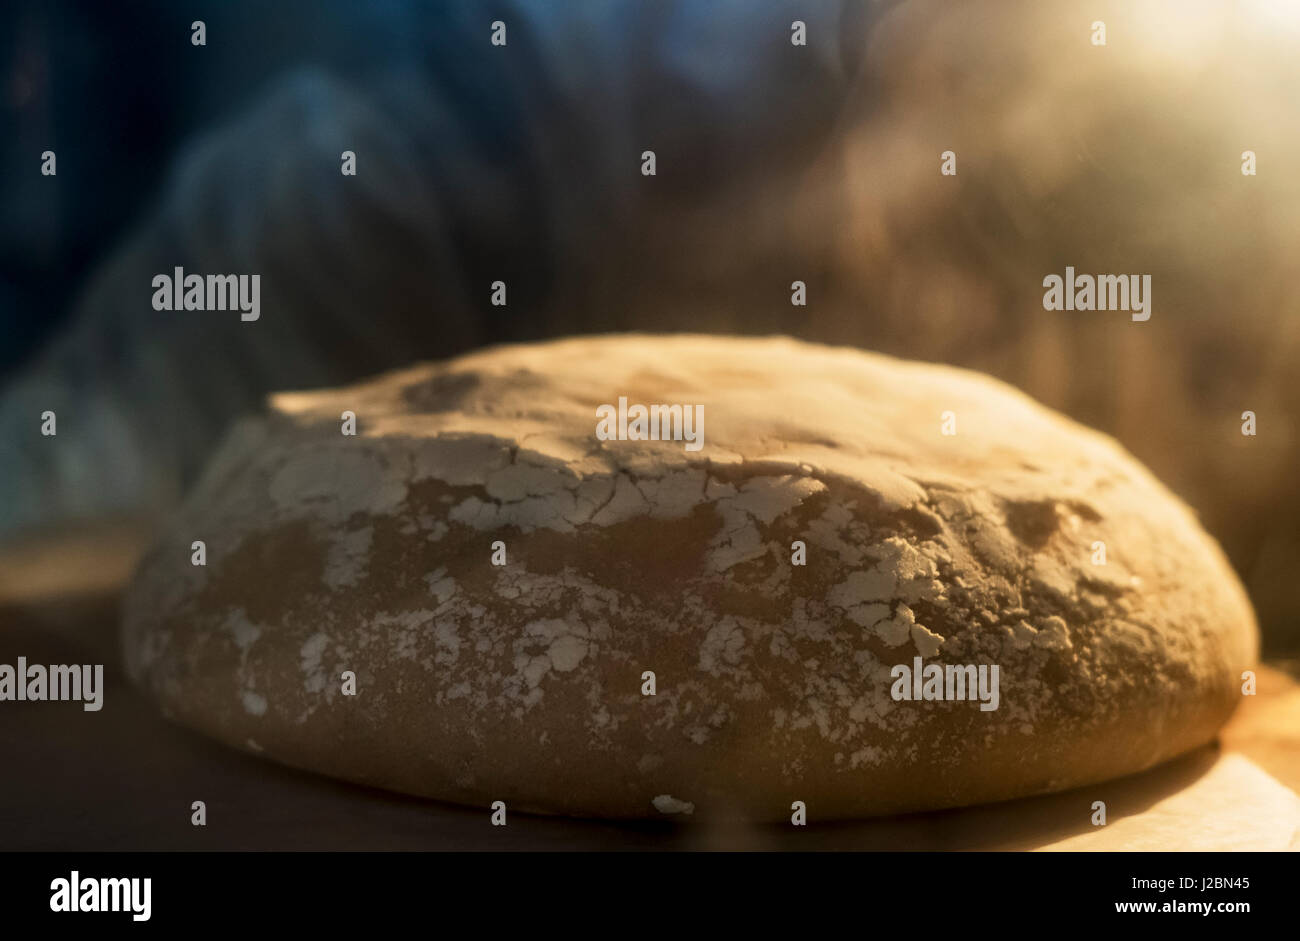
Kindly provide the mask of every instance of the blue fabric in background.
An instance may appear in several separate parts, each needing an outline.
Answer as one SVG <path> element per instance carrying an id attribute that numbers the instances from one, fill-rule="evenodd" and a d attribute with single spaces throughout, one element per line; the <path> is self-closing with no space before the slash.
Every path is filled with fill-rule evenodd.
<path id="1" fill-rule="evenodd" d="M 241 112 L 281 74 L 309 64 L 358 82 L 378 68 L 417 62 L 444 45 L 448 51 L 458 47 L 447 22 L 428 5 L 396 0 L 276 0 L 199 0 L 182 4 L 164 0 L 107 3 L 102 0 L 8 0 L 0 6 L 0 327 L 0 378 L 33 354 L 66 318 L 84 281 L 122 233 L 150 209 L 177 152 L 187 139 Z M 58 176 L 40 176 L 40 154 L 47 149 L 57 152 Z M 200 18 L 207 25 L 208 45 L 192 47 L 190 24 Z"/>

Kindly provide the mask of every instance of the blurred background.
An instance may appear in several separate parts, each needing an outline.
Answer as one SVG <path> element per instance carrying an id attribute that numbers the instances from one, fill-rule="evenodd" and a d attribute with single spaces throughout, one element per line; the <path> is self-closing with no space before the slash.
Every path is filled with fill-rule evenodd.
<path id="1" fill-rule="evenodd" d="M 105 3 L 92 0 L 6 0 L 0 19 L 0 542 L 117 519 L 156 519 L 176 503 L 229 423 L 274 389 L 333 385 L 417 359 L 445 357 L 490 343 L 619 330 L 779 333 L 988 371 L 1121 442 L 1194 507 L 1228 553 L 1256 603 L 1268 657 L 1300 656 L 1300 494 L 1293 478 L 1300 454 L 1300 303 L 1293 282 L 1300 270 L 1299 4 L 1293 0 L 949 3 L 938 0 L 517 0 L 436 3 L 324 0 Z M 1152 274 L 1152 319 L 1134 324 L 1125 313 L 1043 311 L 1042 277 L 1070 265 L 1080 272 Z M 249 325 L 230 312 L 154 312 L 151 278 L 181 265 L 190 273 L 260 273 L 263 316 Z M 58 449 L 39 434 L 42 411 L 58 412 Z M 490 305 L 492 281 L 508 282 L 508 307 Z M 792 281 L 807 282 L 808 306 L 790 306 Z M 339 174 L 341 151 L 357 153 L 357 176 Z M 1258 436 L 1240 434 L 1242 411 L 1257 413 Z M 807 46 L 791 45 L 791 21 L 807 23 Z M 1258 176 L 1241 175 L 1242 151 L 1257 153 Z M 490 45 L 493 20 L 507 23 L 507 46 Z M 940 154 L 957 153 L 957 176 L 940 175 Z M 657 175 L 641 176 L 642 151 L 656 151 Z M 57 153 L 57 176 L 40 175 L 44 150 Z M 192 21 L 205 21 L 207 45 L 191 45 Z M 1105 22 L 1106 46 L 1091 43 L 1096 20 Z"/>

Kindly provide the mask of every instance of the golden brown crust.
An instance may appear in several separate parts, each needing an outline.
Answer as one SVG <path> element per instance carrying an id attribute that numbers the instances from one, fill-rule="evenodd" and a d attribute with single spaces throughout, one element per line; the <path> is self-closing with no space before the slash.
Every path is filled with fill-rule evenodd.
<path id="1" fill-rule="evenodd" d="M 1240 672 L 1254 663 L 1257 636 L 1250 606 L 1223 556 L 1186 508 L 1114 442 L 1050 412 L 1008 387 L 974 373 L 780 339 L 616 336 L 507 347 L 389 374 L 351 388 L 275 396 L 272 416 L 234 431 L 167 536 L 143 564 L 127 603 L 125 646 L 130 671 L 179 722 L 293 765 L 435 798 L 579 815 L 652 816 L 687 811 L 782 819 L 800 799 L 817 820 L 950 806 L 1066 788 L 1139 770 L 1210 740 L 1236 704 Z M 703 404 L 705 444 L 596 440 L 596 407 L 622 396 L 634 402 Z M 982 712 L 978 702 L 894 701 L 890 667 L 923 662 L 1000 666 L 999 708 Z M 207 541 L 208 566 L 190 565 L 191 540 Z M 342 410 L 358 415 L 357 437 L 338 433 Z M 342 696 L 340 674 L 356 672 L 358 696 Z M 491 565 L 493 541 L 506 543 L 507 565 Z M 807 565 L 791 565 L 794 541 L 806 544 Z M 642 695 L 643 671 L 655 672 L 656 696 Z M 949 411 L 957 434 L 941 433 Z"/>

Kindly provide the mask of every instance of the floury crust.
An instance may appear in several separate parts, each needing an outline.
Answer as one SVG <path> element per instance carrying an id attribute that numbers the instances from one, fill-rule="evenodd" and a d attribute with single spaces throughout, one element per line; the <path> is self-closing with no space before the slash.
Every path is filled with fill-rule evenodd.
<path id="1" fill-rule="evenodd" d="M 440 364 L 417 365 L 349 388 L 273 396 L 271 414 L 234 430 L 162 542 L 146 558 L 126 602 L 125 651 L 130 672 L 176 721 L 281 761 L 360 782 L 468 804 L 579 815 L 633 817 L 685 813 L 785 820 L 798 799 L 815 820 L 954 806 L 1071 787 L 1143 769 L 1208 741 L 1233 710 L 1258 644 L 1252 610 L 1220 551 L 1186 508 L 1112 440 L 1059 417 L 1009 387 L 975 373 L 781 339 L 615 336 L 496 348 Z M 636 402 L 702 402 L 710 422 L 706 448 L 693 454 L 674 441 L 598 441 L 594 409 L 622 394 Z M 995 712 L 971 702 L 894 702 L 889 669 L 919 656 L 936 663 L 1000 665 L 1001 701 Z M 193 539 L 207 541 L 207 567 L 189 564 Z M 343 410 L 357 413 L 358 437 L 339 434 Z M 341 695 L 341 673 L 356 672 L 357 696 Z M 508 565 L 490 565 L 493 541 L 505 542 Z M 791 565 L 793 541 L 806 542 L 807 565 Z M 957 435 L 939 433 L 945 411 L 955 413 Z M 643 672 L 655 672 L 657 695 L 642 695 Z M 1107 564 L 1093 565 L 1093 542 L 1106 542 Z"/>

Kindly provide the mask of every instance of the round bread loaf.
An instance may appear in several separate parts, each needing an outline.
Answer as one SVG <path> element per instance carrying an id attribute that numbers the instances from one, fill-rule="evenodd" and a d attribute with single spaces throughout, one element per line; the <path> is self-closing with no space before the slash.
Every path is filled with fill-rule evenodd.
<path id="1" fill-rule="evenodd" d="M 1240 674 L 1257 656 L 1255 619 L 1240 584 L 1193 514 L 1118 445 L 978 373 L 782 339 L 614 335 L 505 347 L 394 372 L 347 388 L 274 395 L 268 415 L 235 428 L 162 540 L 143 561 L 126 603 L 124 649 L 130 673 L 177 722 L 291 765 L 409 793 L 488 807 L 610 817 L 714 814 L 784 820 L 800 800 L 813 820 L 947 807 L 1067 788 L 1138 771 L 1210 741 L 1238 702 Z M 662 440 L 641 440 L 640 406 L 681 406 L 653 411 Z"/>

